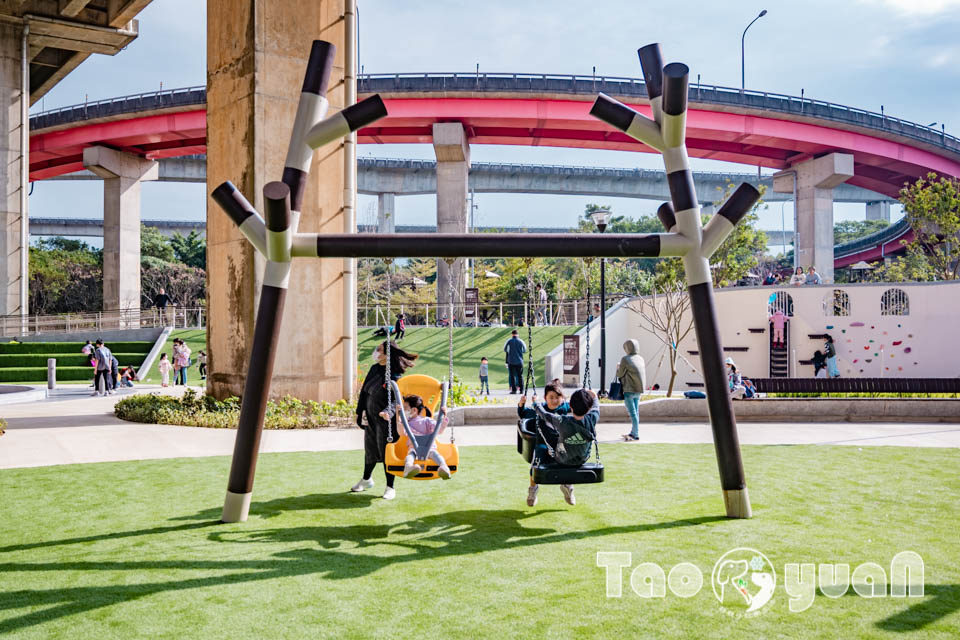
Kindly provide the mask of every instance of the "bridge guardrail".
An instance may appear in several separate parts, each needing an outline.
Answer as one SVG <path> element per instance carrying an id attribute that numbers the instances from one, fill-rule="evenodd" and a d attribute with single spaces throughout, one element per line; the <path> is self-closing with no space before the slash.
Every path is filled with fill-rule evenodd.
<path id="1" fill-rule="evenodd" d="M 562 74 L 424 72 L 420 73 L 403 73 L 359 74 L 358 79 L 358 92 L 475 91 L 481 88 L 486 91 L 540 92 L 582 95 L 594 95 L 599 92 L 626 97 L 647 98 L 646 85 L 640 78 Z M 821 100 L 770 92 L 702 84 L 691 84 L 688 90 L 691 102 L 745 107 L 824 119 L 890 132 L 960 153 L 960 138 L 928 126 L 880 113 Z M 90 119 L 157 108 L 206 104 L 205 86 L 197 86 L 118 97 L 44 111 L 30 117 L 31 130 Z"/>
<path id="2" fill-rule="evenodd" d="M 902 236 L 910 230 L 909 220 L 905 217 L 887 227 L 881 230 L 860 238 L 834 247 L 834 258 L 841 258 L 883 244 L 885 244 Z"/>

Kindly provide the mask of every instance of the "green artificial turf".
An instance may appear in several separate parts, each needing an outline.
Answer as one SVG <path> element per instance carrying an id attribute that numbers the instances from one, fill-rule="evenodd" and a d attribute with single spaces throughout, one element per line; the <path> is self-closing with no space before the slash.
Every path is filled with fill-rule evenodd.
<path id="1" fill-rule="evenodd" d="M 185 341 L 190 348 L 194 363 L 188 370 L 188 384 L 194 386 L 204 386 L 205 382 L 201 380 L 198 370 L 198 355 L 200 350 L 206 350 L 206 329 L 183 329 L 171 332 L 160 353 L 166 353 L 171 362 L 173 357 L 172 348 L 172 339 L 179 338 Z M 161 384 L 161 379 L 158 366 L 159 355 L 146 378 L 140 382 L 151 384 Z M 173 372 L 171 369 L 170 378 L 170 383 L 173 384 Z"/>
<path id="2" fill-rule="evenodd" d="M 508 379 L 507 370 L 504 360 L 503 345 L 510 337 L 511 328 L 468 328 L 454 328 L 454 374 L 472 388 L 479 386 L 479 367 L 481 357 L 487 357 L 489 366 L 489 383 L 491 388 L 507 388 Z M 448 377 L 448 328 L 416 327 L 405 330 L 405 336 L 400 342 L 400 347 L 420 355 L 415 367 L 409 372 L 433 376 L 439 380 Z M 563 335 L 575 332 L 579 327 L 533 327 L 533 358 L 538 387 L 543 385 L 543 364 L 545 355 L 561 344 Z M 374 349 L 383 339 L 373 337 L 373 329 L 362 329 L 359 333 L 358 355 L 360 372 L 365 373 L 371 363 L 371 355 Z M 522 327 L 519 331 L 524 343 L 528 342 L 527 329 Z"/>
<path id="3" fill-rule="evenodd" d="M 217 524 L 230 463 L 225 457 L 0 470 L 0 636 L 15 638 L 505 638 L 957 638 L 960 632 L 960 550 L 957 546 L 956 495 L 960 491 L 955 450 L 887 447 L 744 446 L 744 460 L 755 516 L 750 520 L 723 519 L 714 450 L 710 445 L 620 445 L 601 447 L 608 481 L 576 488 L 578 506 L 565 505 L 557 487 L 542 487 L 539 506 L 525 506 L 527 468 L 512 447 L 462 447 L 460 472 L 450 481 L 398 481 L 398 497 L 393 503 L 379 499 L 384 482 L 378 469 L 373 491 L 348 494 L 363 461 L 360 451 L 261 455 L 249 522 Z M 888 569 L 893 556 L 904 549 L 918 552 L 925 561 L 925 596 L 917 598 L 816 597 L 808 610 L 791 614 L 784 586 L 784 563 L 875 563 Z M 776 594 L 757 617 L 735 618 L 715 600 L 709 578 L 716 559 L 735 547 L 752 547 L 767 555 L 778 573 Z M 630 588 L 630 571 L 642 562 L 655 562 L 667 572 L 679 562 L 694 563 L 704 574 L 704 587 L 692 597 L 639 598 Z M 621 598 L 606 597 L 605 570 L 597 566 L 597 552 L 630 552 Z"/>

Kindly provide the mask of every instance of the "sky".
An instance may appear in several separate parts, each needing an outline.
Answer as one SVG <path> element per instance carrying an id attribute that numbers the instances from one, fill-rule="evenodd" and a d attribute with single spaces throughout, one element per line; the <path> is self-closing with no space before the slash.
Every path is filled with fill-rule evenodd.
<path id="1" fill-rule="evenodd" d="M 960 133 L 960 0 L 922 0 L 690 1 L 660 2 L 605 0 L 590 3 L 556 0 L 548 3 L 512 0 L 486 0 L 483 5 L 451 0 L 359 0 L 360 64 L 367 73 L 475 71 L 541 73 L 601 75 L 641 77 L 636 48 L 660 41 L 666 61 L 683 60 L 702 83 L 736 87 L 740 82 L 740 40 L 743 29 L 763 8 L 769 12 L 747 32 L 745 50 L 746 88 L 809 97 L 884 113 L 923 124 L 944 123 L 948 133 Z M 129 94 L 205 84 L 206 3 L 199 0 L 154 0 L 140 15 L 140 36 L 116 57 L 93 55 L 34 106 L 32 112 Z M 574 225 L 591 197 L 501 194 L 477 194 L 475 217 L 477 225 Z M 662 169 L 657 155 L 614 151 L 472 145 L 473 162 L 513 162 Z M 102 217 L 102 188 L 98 182 L 41 182 L 35 183 L 29 211 L 32 217 Z M 205 219 L 206 185 L 144 183 L 141 212 L 144 219 Z M 435 196 L 408 196 L 397 198 L 397 224 L 427 224 L 435 221 Z M 360 156 L 433 159 L 430 145 L 362 145 Z M 617 215 L 654 215 L 658 202 L 603 197 Z M 778 229 L 783 212 L 787 229 L 792 228 L 792 205 L 775 203 L 761 213 L 760 228 Z M 377 214 L 374 196 L 358 197 L 358 222 L 372 222 Z M 755 171 L 755 167 L 694 159 L 693 169 Z M 864 219 L 863 205 L 836 204 L 835 220 Z"/>

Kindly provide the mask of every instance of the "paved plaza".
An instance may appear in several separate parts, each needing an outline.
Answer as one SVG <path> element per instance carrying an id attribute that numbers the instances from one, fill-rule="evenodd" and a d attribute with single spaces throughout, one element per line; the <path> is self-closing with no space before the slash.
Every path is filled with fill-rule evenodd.
<path id="1" fill-rule="evenodd" d="M 0 468 L 30 467 L 79 463 L 230 455 L 233 450 L 236 430 L 142 424 L 123 421 L 113 415 L 113 403 L 131 393 L 101 398 L 89 397 L 88 389 L 79 387 L 56 390 L 49 400 L 4 406 L 9 430 L 0 440 Z M 809 444 L 871 446 L 960 447 L 960 426 L 940 423 L 742 423 L 738 425 L 741 443 L 749 445 L 780 445 Z M 264 431 L 261 452 L 356 450 L 363 449 L 363 432 L 358 428 L 315 430 Z M 639 443 L 712 443 L 710 427 L 705 423 L 646 423 L 641 426 Z M 462 446 L 511 445 L 515 443 L 515 424 L 455 427 L 457 443 Z M 627 423 L 601 422 L 599 432 L 600 442 L 614 443 L 630 429 Z M 173 392 L 168 388 L 141 386 L 136 392 Z"/>

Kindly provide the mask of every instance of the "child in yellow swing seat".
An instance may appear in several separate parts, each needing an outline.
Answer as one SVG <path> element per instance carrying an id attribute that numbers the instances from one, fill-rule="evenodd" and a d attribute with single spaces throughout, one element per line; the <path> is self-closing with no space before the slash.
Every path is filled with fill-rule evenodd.
<path id="1" fill-rule="evenodd" d="M 408 395 L 403 398 L 404 411 L 411 431 L 418 436 L 429 436 L 438 428 L 437 436 L 444 431 L 448 423 L 448 418 L 444 407 L 444 418 L 438 427 L 436 420 L 432 419 L 430 410 L 425 406 L 421 397 L 416 395 Z M 422 467 L 416 464 L 416 454 L 412 440 L 408 440 L 409 449 L 404 462 L 404 477 L 409 478 L 414 477 L 422 471 Z M 437 450 L 436 441 L 434 441 L 427 457 L 438 465 L 438 475 L 443 479 L 450 479 L 451 475 L 450 470 L 443 456 Z M 421 411 L 425 414 L 421 416 Z"/>

